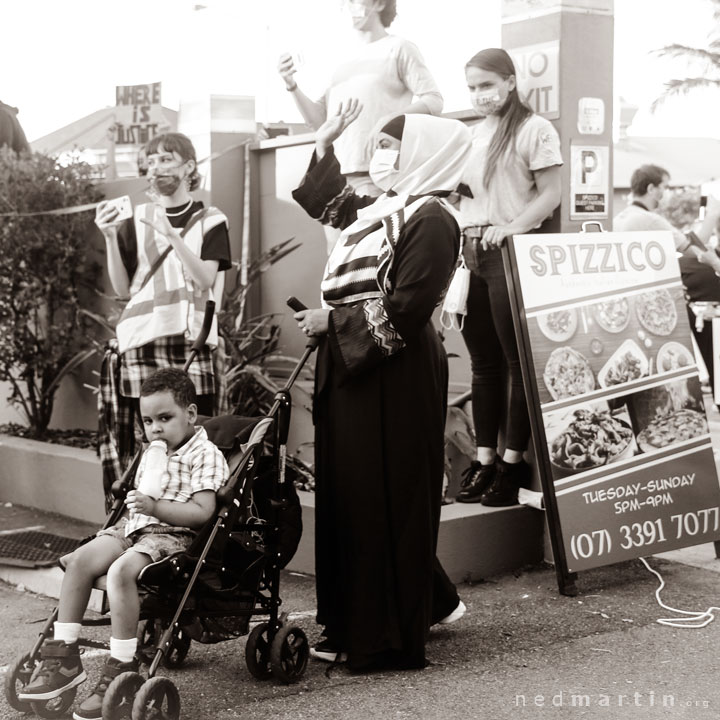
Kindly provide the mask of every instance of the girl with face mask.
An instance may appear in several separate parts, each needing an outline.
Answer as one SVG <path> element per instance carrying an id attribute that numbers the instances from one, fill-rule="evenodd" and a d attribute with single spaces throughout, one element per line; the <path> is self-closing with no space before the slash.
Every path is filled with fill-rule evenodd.
<path id="1" fill-rule="evenodd" d="M 125 398 L 138 399 L 143 380 L 161 367 L 182 367 L 201 328 L 206 301 L 211 298 L 218 302 L 222 294 L 223 272 L 231 267 L 227 219 L 221 211 L 193 199 L 190 193 L 200 184 L 195 150 L 189 138 L 179 133 L 167 133 L 155 137 L 143 148 L 147 164 L 148 194 L 152 202 L 135 206 L 133 219 L 118 222 L 116 209 L 104 201 L 98 205 L 95 222 L 105 237 L 109 277 L 116 295 L 130 298 L 116 327 L 120 364 L 120 393 Z M 215 318 L 206 346 L 200 350 L 188 372 L 196 387 L 199 413 L 212 416 L 217 393 L 211 351 L 218 344 L 217 323 Z"/>
<path id="2" fill-rule="evenodd" d="M 316 574 L 319 623 L 325 626 L 325 638 L 310 652 L 321 660 L 346 660 L 353 668 L 424 667 L 425 641 L 430 624 L 457 620 L 466 609 L 435 557 L 444 470 L 444 428 L 448 378 L 447 355 L 430 318 L 456 265 L 460 229 L 444 197 L 457 187 L 470 147 L 470 132 L 461 122 L 422 115 L 400 115 L 382 127 L 370 166 L 371 178 L 385 192 L 377 199 L 356 194 L 342 175 L 332 144 L 362 111 L 357 100 L 343 104 L 316 133 L 316 149 L 305 178 L 292 196 L 311 216 L 343 230 L 328 260 L 321 288 L 323 307 L 294 314 L 303 332 L 320 338 L 314 402 L 316 469 Z"/>
<path id="3" fill-rule="evenodd" d="M 502 255 L 499 249 L 508 236 L 536 231 L 561 202 L 561 160 L 559 138 L 553 126 L 525 105 L 518 94 L 515 69 L 511 57 L 501 48 L 489 48 L 477 53 L 467 64 L 465 70 L 471 101 L 480 121 L 472 126 L 473 148 L 463 179 L 474 197 L 460 199 L 461 222 L 465 240 L 463 251 L 467 265 L 472 270 L 463 336 L 471 358 L 472 378 L 472 410 L 477 443 L 477 457 L 465 474 L 457 501 L 494 506 L 512 505 L 517 502 L 519 487 L 529 487 L 531 470 L 522 457 L 530 437 L 530 427 Z M 506 417 L 504 429 L 505 448 L 501 458 L 496 451 L 502 414 Z M 509 401 L 505 413 L 506 394 L 506 367 L 510 377 Z"/>

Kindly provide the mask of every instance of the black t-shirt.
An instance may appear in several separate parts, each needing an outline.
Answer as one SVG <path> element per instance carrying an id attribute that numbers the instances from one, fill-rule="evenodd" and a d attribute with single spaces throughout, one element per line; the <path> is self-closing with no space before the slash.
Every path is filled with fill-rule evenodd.
<path id="1" fill-rule="evenodd" d="M 223 222 L 209 230 L 204 236 L 200 256 L 202 260 L 218 260 L 218 271 L 225 271 L 232 267 L 227 223 Z M 131 283 L 138 266 L 137 245 L 137 238 L 133 219 L 129 219 L 122 222 L 118 229 L 118 243 L 121 257 Z M 202 201 L 194 201 L 185 213 L 181 215 L 167 217 L 173 228 L 184 228 L 194 213 L 204 207 Z M 183 206 L 172 208 L 165 209 L 171 213 L 180 211 Z"/>

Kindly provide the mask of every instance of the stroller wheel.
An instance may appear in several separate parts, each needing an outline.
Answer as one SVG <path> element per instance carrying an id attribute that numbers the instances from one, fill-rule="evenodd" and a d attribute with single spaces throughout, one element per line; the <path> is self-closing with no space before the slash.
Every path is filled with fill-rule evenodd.
<path id="1" fill-rule="evenodd" d="M 180 720 L 180 699 L 178 690 L 171 680 L 165 677 L 156 676 L 146 681 L 140 688 L 136 695 L 132 708 L 132 720 Z"/>
<path id="2" fill-rule="evenodd" d="M 257 625 L 250 634 L 246 643 L 245 654 L 246 664 L 249 671 L 256 679 L 263 680 L 270 679 L 272 672 L 270 665 L 270 647 L 267 635 L 268 623 L 264 622 Z"/>
<path id="3" fill-rule="evenodd" d="M 114 678 L 105 692 L 102 705 L 102 720 L 122 720 L 130 718 L 134 700 L 137 693 L 144 682 L 143 676 L 135 672 L 124 672 Z"/>
<path id="4" fill-rule="evenodd" d="M 137 635 L 138 641 L 138 654 L 143 662 L 150 666 L 154 658 L 156 651 L 156 645 L 168 625 L 157 619 L 149 619 L 139 622 Z M 163 664 L 167 667 L 173 669 L 181 667 L 189 651 L 192 640 L 187 634 L 181 630 L 173 638 L 171 644 L 163 658 Z"/>
<path id="5" fill-rule="evenodd" d="M 281 681 L 289 684 L 298 681 L 304 673 L 307 666 L 309 654 L 309 643 L 303 630 L 296 626 L 283 626 L 276 634 L 273 640 L 271 650 L 271 666 L 273 674 Z"/>
<path id="6" fill-rule="evenodd" d="M 72 707 L 77 691 L 77 687 L 73 687 L 60 695 L 49 700 L 41 701 L 31 701 L 31 706 L 34 713 L 41 718 L 58 718 L 66 715 L 67 711 Z"/>
<path id="7" fill-rule="evenodd" d="M 29 712 L 31 709 L 30 701 L 19 701 L 18 693 L 30 680 L 36 664 L 31 658 L 29 653 L 25 653 L 17 658 L 15 662 L 9 667 L 5 678 L 4 689 L 6 699 L 9 705 L 14 709 L 21 712 Z"/>
<path id="8" fill-rule="evenodd" d="M 164 663 L 166 667 L 173 669 L 181 667 L 189 651 L 192 639 L 180 629 L 177 634 L 173 636 L 170 647 L 164 658 Z"/>

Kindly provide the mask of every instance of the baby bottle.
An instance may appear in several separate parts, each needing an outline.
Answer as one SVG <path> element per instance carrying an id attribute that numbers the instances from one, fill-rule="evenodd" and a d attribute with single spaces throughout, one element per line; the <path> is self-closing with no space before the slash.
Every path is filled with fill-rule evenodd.
<path id="1" fill-rule="evenodd" d="M 149 445 L 145 453 L 145 461 L 144 470 L 138 488 L 140 492 L 156 500 L 162 495 L 162 483 L 163 477 L 167 469 L 168 459 L 166 442 L 162 440 L 154 440 Z"/>

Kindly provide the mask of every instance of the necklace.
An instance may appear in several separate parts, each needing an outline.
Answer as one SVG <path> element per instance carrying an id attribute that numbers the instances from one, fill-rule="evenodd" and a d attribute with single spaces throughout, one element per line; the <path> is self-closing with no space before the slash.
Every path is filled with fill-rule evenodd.
<path id="1" fill-rule="evenodd" d="M 166 216 L 171 217 L 178 217 L 186 213 L 190 208 L 193 202 L 192 197 L 190 199 L 184 208 L 179 211 L 175 212 L 170 212 L 166 210 Z"/>

